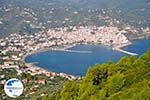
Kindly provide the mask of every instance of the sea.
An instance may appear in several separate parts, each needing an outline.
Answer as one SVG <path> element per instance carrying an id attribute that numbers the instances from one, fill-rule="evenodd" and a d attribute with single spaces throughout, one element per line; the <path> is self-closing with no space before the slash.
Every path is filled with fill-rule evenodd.
<path id="1" fill-rule="evenodd" d="M 76 52 L 58 51 L 54 51 L 50 50 L 48 51 L 40 52 L 33 54 L 30 55 L 25 58 L 25 62 L 28 63 L 32 63 L 36 62 L 35 65 L 42 68 L 46 69 L 46 70 L 55 72 L 60 73 L 65 73 L 70 75 L 79 76 L 85 76 L 88 69 L 96 64 L 101 64 L 106 63 L 110 61 L 117 62 L 121 57 L 126 56 L 131 56 L 121 52 L 113 50 L 112 48 L 107 46 L 101 45 L 90 45 L 80 44 L 68 49 L 70 51 L 90 51 L 88 52 Z M 150 39 L 143 39 L 134 41 L 133 42 L 131 45 L 121 48 L 124 50 L 134 53 L 138 54 L 137 57 L 138 57 L 147 51 L 150 47 Z"/>

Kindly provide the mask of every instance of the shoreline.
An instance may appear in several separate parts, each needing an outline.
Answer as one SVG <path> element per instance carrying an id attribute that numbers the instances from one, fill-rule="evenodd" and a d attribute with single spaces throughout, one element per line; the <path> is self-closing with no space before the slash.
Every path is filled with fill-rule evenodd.
<path id="1" fill-rule="evenodd" d="M 51 51 L 49 50 L 54 51 L 58 51 L 59 49 L 62 50 L 66 50 L 73 47 L 77 45 L 78 44 L 73 45 L 75 44 L 71 45 L 67 45 L 69 46 L 62 49 L 63 48 L 50 48 L 52 47 L 48 48 L 45 48 L 34 51 L 33 51 L 26 53 L 25 54 L 22 58 L 22 61 L 26 63 L 25 60 L 26 57 L 32 55 L 33 54 L 42 53 L 40 52 Z M 65 46 L 64 44 L 63 46 Z"/>
<path id="2" fill-rule="evenodd" d="M 43 70 L 47 72 L 51 72 L 49 73 L 53 72 L 48 70 L 49 69 L 45 69 L 35 65 L 35 62 L 31 63 L 27 63 L 25 60 L 27 56 L 31 56 L 30 55 L 39 53 L 51 50 L 52 51 L 59 51 L 59 49 L 60 49 L 61 52 L 63 49 L 64 52 L 68 52 L 64 50 L 69 50 L 67 49 L 74 47 L 80 43 L 75 43 L 77 44 L 63 45 L 63 48 L 50 48 L 46 48 L 35 51 L 30 52 L 25 54 L 22 59 L 22 60 L 27 66 L 29 64 L 33 66 L 31 67 L 35 67 L 41 70 Z M 120 49 L 122 49 L 122 48 L 132 44 L 132 42 L 129 43 L 123 45 L 119 45 L 115 47 L 107 46 L 108 45 L 104 45 L 100 44 L 103 46 L 110 47 L 114 50 L 119 51 L 117 52 L 121 52 L 116 49 L 114 49 L 112 48 L 116 48 L 116 47 Z M 82 77 L 80 76 L 71 75 L 64 73 L 62 73 L 68 76 L 73 76 L 77 78 Z M 58 72 L 54 72 L 52 73 L 59 74 L 63 72 L 56 73 Z M 98 44 L 93 44 L 96 45 L 98 46 Z M 81 43 L 84 44 L 86 43 Z M 86 45 L 88 45 L 87 43 Z M 89 45 L 91 45 L 90 43 Z M 66 46 L 68 47 L 65 47 Z"/>
<path id="3" fill-rule="evenodd" d="M 81 79 L 82 76 L 77 76 L 65 73 L 61 72 L 57 73 L 57 72 L 50 71 L 47 69 L 45 69 L 41 67 L 35 65 L 35 63 L 39 63 L 37 62 L 35 62 L 27 63 L 25 60 L 26 57 L 31 55 L 34 54 L 47 51 L 52 50 L 52 48 L 46 48 L 42 49 L 35 51 L 30 52 L 25 54 L 22 58 L 23 63 L 26 63 L 24 64 L 28 66 L 29 64 L 30 68 L 35 69 L 39 69 L 39 71 L 43 72 L 43 71 L 47 73 L 51 73 L 56 74 L 53 76 L 60 76 L 64 78 L 66 78 L 70 80 L 73 79 L 73 80 L 80 79 Z M 77 45 L 78 44 L 73 45 L 75 44 L 71 45 L 66 45 L 68 46 L 64 48 L 64 50 L 67 49 L 71 48 Z M 57 49 L 56 52 L 58 49 L 57 47 Z M 62 50 L 61 48 L 60 50 Z"/>

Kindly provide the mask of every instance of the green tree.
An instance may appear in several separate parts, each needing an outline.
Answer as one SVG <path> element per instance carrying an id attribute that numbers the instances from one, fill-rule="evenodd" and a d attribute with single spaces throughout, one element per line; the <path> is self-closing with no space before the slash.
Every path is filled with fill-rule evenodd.
<path id="1" fill-rule="evenodd" d="M 74 100 L 78 95 L 77 91 L 78 93 L 78 84 L 75 82 L 66 82 L 61 93 L 60 92 L 61 99 L 59 100 L 69 100 L 67 99 L 71 100 Z"/>
<path id="2" fill-rule="evenodd" d="M 121 90 L 123 87 L 124 85 L 125 87 L 125 80 L 126 80 L 123 74 L 119 73 L 117 73 L 114 75 L 109 77 L 108 80 L 108 86 L 107 84 L 108 91 L 108 95 L 112 95 L 117 92 Z"/>

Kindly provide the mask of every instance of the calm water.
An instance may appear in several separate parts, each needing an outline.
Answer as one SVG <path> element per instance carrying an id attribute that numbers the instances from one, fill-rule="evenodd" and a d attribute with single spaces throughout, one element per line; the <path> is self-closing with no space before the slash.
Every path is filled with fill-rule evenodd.
<path id="1" fill-rule="evenodd" d="M 114 51 L 111 48 L 103 46 L 85 45 L 77 45 L 69 50 L 87 51 L 92 51 L 92 53 L 77 53 L 54 51 L 50 51 L 42 52 L 35 54 L 29 55 L 31 56 L 26 57 L 25 61 L 28 63 L 34 62 L 38 62 L 37 66 L 41 67 L 50 71 L 59 72 L 61 72 L 74 75 L 81 76 L 85 75 L 89 67 L 94 65 L 97 63 L 103 63 L 107 62 L 111 60 L 115 62 L 119 60 L 121 57 L 127 55 L 120 52 Z M 150 39 L 146 39 L 142 40 L 134 41 L 133 44 L 122 49 L 129 51 L 136 53 L 140 55 L 148 49 L 146 48 L 150 48 Z"/>
<path id="2" fill-rule="evenodd" d="M 139 56 L 147 51 L 150 47 L 150 39 L 141 39 L 143 40 L 138 40 L 133 42 L 133 44 L 123 48 L 125 50 L 132 52 L 137 53 Z"/>

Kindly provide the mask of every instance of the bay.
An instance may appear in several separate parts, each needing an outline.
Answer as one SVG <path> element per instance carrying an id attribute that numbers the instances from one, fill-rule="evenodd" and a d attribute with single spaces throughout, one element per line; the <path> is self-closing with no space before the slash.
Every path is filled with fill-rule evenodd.
<path id="1" fill-rule="evenodd" d="M 43 68 L 47 70 L 60 73 L 60 72 L 72 75 L 79 76 L 84 76 L 86 73 L 89 67 L 93 66 L 98 63 L 105 63 L 109 61 L 117 62 L 121 57 L 126 56 L 130 56 L 123 53 L 113 50 L 109 47 L 108 47 L 101 45 L 86 45 L 82 44 L 80 45 L 76 45 L 76 46 L 69 49 L 71 51 L 71 50 L 76 51 L 90 51 L 90 54 L 89 52 L 85 53 L 81 52 L 73 52 L 57 51 L 51 51 L 51 50 L 30 55 L 25 58 L 25 62 L 28 63 L 37 62 L 35 65 L 39 67 Z M 139 57 L 142 53 L 146 52 L 149 47 L 150 49 L 150 39 L 142 39 L 144 40 L 139 40 L 133 41 L 133 44 L 123 48 L 125 50 L 136 53 L 137 53 Z"/>

